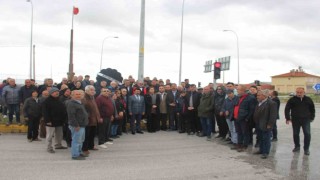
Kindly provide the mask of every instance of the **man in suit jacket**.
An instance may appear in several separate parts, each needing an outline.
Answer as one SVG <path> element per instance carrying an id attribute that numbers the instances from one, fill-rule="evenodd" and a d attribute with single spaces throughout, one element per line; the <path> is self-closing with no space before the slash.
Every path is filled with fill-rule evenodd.
<path id="1" fill-rule="evenodd" d="M 172 90 L 168 91 L 166 100 L 167 102 L 169 118 L 169 122 L 170 130 L 176 130 L 177 128 L 178 120 L 176 110 L 176 100 L 177 100 L 179 96 L 180 98 L 180 94 L 177 90 L 177 85 L 174 83 L 171 84 L 171 89 Z"/>
<path id="2" fill-rule="evenodd" d="M 133 136 L 135 133 L 136 132 L 142 134 L 143 134 L 140 127 L 140 122 L 142 117 L 145 113 L 145 104 L 144 97 L 140 95 L 140 89 L 138 88 L 134 90 L 134 95 L 130 96 L 128 104 L 128 107 L 129 113 L 131 117 L 130 125 Z M 136 127 L 135 124 L 135 120 L 136 122 Z"/>
<path id="3" fill-rule="evenodd" d="M 188 133 L 193 135 L 197 130 L 197 132 L 201 131 L 201 124 L 197 114 L 197 109 L 200 103 L 200 98 L 201 98 L 200 94 L 196 91 L 196 86 L 193 84 L 191 84 L 190 87 L 190 92 L 188 92 L 186 100 L 187 112 L 187 116 L 186 129 Z"/>
<path id="4" fill-rule="evenodd" d="M 259 151 L 255 153 L 258 154 L 262 154 L 261 159 L 266 159 L 270 151 L 271 143 L 271 135 L 273 126 L 277 118 L 277 104 L 267 97 L 269 96 L 269 91 L 267 90 L 259 90 L 257 93 L 258 104 L 255 109 L 255 110 L 253 117 L 254 122 L 255 121 L 257 129 L 257 133 L 259 134 L 260 138 L 260 146 Z"/>

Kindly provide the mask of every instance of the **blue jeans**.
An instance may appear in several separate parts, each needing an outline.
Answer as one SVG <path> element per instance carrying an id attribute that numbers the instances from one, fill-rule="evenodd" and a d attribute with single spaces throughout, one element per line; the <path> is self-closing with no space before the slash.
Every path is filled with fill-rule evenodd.
<path id="1" fill-rule="evenodd" d="M 115 124 L 111 125 L 111 136 L 116 136 L 117 134 L 118 124 Z"/>
<path id="2" fill-rule="evenodd" d="M 204 117 L 200 117 L 201 124 L 202 126 L 202 130 L 203 134 L 207 136 L 207 137 L 211 137 L 212 129 L 212 119 L 210 118 Z"/>
<path id="3" fill-rule="evenodd" d="M 238 136 L 238 144 L 242 145 L 246 147 L 248 146 L 249 142 L 249 135 L 248 122 L 244 121 L 235 120 L 236 129 Z"/>
<path id="4" fill-rule="evenodd" d="M 231 134 L 231 141 L 235 144 L 239 143 L 238 142 L 238 136 L 236 130 L 234 121 L 229 120 L 231 119 L 226 119 L 229 129 L 229 130 Z"/>
<path id="5" fill-rule="evenodd" d="M 269 154 L 271 145 L 271 135 L 272 131 L 270 130 L 264 131 L 260 129 L 257 129 L 257 134 L 259 134 L 260 138 L 260 152 L 263 154 Z"/>
<path id="6" fill-rule="evenodd" d="M 71 130 L 72 138 L 71 149 L 71 153 L 72 157 L 79 157 L 82 152 L 82 149 L 83 143 L 85 139 L 85 129 L 84 127 L 80 127 L 79 131 L 75 131 L 75 127 L 71 126 L 69 126 L 70 132 Z"/>
<path id="7" fill-rule="evenodd" d="M 18 104 L 9 104 L 7 105 L 9 112 L 9 122 L 11 122 L 12 124 L 13 118 L 13 114 L 17 115 L 16 116 L 16 122 L 19 123 L 20 123 L 20 105 Z"/>
<path id="8" fill-rule="evenodd" d="M 296 120 L 292 121 L 293 132 L 293 136 L 295 145 L 295 147 L 300 147 L 300 135 L 299 137 L 300 131 L 301 126 L 304 134 L 304 150 L 309 150 L 309 149 L 311 138 L 310 120 L 305 120 L 305 119 L 303 120 Z"/>

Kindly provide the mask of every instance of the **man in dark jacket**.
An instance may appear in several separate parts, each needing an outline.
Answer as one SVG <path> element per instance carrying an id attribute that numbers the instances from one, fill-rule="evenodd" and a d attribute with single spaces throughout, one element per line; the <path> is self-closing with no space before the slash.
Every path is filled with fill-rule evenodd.
<path id="1" fill-rule="evenodd" d="M 30 79 L 26 79 L 25 81 L 25 85 L 20 88 L 19 96 L 20 100 L 20 103 L 23 104 L 27 98 L 31 97 L 32 96 L 32 92 L 35 90 L 37 90 L 37 89 L 33 84 L 32 86 L 31 81 Z"/>
<path id="2" fill-rule="evenodd" d="M 315 107 L 313 102 L 311 98 L 307 96 L 305 96 L 305 92 L 304 88 L 300 87 L 299 86 L 296 90 L 296 96 L 295 96 L 288 100 L 288 101 L 285 108 L 285 114 L 286 122 L 287 124 L 292 123 L 294 141 L 295 147 L 292 152 L 299 152 L 300 150 L 300 136 L 299 138 L 300 131 L 301 126 L 304 134 L 304 151 L 305 155 L 310 155 L 309 147 L 310 145 L 311 137 L 311 133 L 310 122 L 314 121 L 315 115 Z"/>
<path id="3" fill-rule="evenodd" d="M 261 159 L 266 159 L 267 158 L 270 151 L 271 143 L 271 137 L 272 129 L 277 117 L 277 107 L 276 103 L 269 98 L 268 99 L 269 94 L 269 90 L 259 90 L 257 93 L 258 104 L 255 109 L 254 116 L 253 114 L 253 119 L 256 125 L 256 130 L 259 135 L 260 139 L 260 147 L 259 151 L 254 154 L 262 154 Z"/>
<path id="4" fill-rule="evenodd" d="M 177 129 L 178 119 L 176 112 L 176 101 L 180 94 L 177 90 L 177 85 L 174 83 L 172 83 L 171 86 L 171 90 L 167 92 L 167 96 L 166 98 L 168 110 L 169 118 L 169 130 L 175 130 Z"/>
<path id="5" fill-rule="evenodd" d="M 68 119 L 69 129 L 71 130 L 72 138 L 71 151 L 72 159 L 75 160 L 84 160 L 88 155 L 82 153 L 82 146 L 85 139 L 85 127 L 87 126 L 88 122 L 88 114 L 84 106 L 81 101 L 82 100 L 84 96 L 84 92 L 81 90 L 76 90 L 72 91 L 72 99 L 68 102 L 67 103 L 67 107 Z"/>
<path id="6" fill-rule="evenodd" d="M 65 122 L 67 114 L 66 110 L 66 106 L 60 101 L 59 100 L 59 91 L 56 87 L 52 87 L 49 92 L 50 96 L 44 101 L 42 107 L 44 119 L 46 126 L 46 139 L 48 144 L 47 145 L 47 150 L 50 154 L 55 152 L 53 149 L 52 144 L 52 140 L 54 134 L 55 140 L 55 149 L 67 149 L 67 147 L 62 146 L 61 141 L 62 141 L 63 133 L 63 125 Z"/>
<path id="7" fill-rule="evenodd" d="M 29 142 L 36 141 L 40 141 L 40 139 L 38 139 L 38 132 L 40 119 L 42 115 L 41 112 L 41 106 L 40 102 L 38 98 L 38 94 L 37 89 L 34 89 L 33 93 L 32 91 L 31 93 L 32 97 L 27 98 L 24 103 L 23 110 L 23 112 L 25 119 L 28 123 L 28 133 L 27 137 Z"/>
<path id="8" fill-rule="evenodd" d="M 228 126 L 224 115 L 220 115 L 221 110 L 223 106 L 225 100 L 225 96 L 226 96 L 224 91 L 222 87 L 223 86 L 218 86 L 216 90 L 216 92 L 214 98 L 214 113 L 217 123 L 219 130 L 219 135 L 215 137 L 224 139 L 228 133 Z"/>
<path id="9" fill-rule="evenodd" d="M 186 96 L 187 117 L 186 122 L 186 128 L 188 135 L 193 135 L 196 133 L 194 132 L 199 132 L 201 129 L 201 124 L 197 114 L 198 109 L 197 109 L 200 103 L 200 95 L 196 90 L 196 86 L 193 84 L 191 84 L 190 87 L 190 91 Z"/>
<path id="10" fill-rule="evenodd" d="M 254 112 L 255 106 L 255 102 L 254 104 L 255 98 L 251 95 L 246 93 L 247 88 L 243 85 L 239 85 L 237 89 L 239 98 L 239 102 L 238 103 L 234 108 L 233 118 L 235 121 L 236 128 L 238 135 L 238 144 L 236 148 L 238 152 L 242 152 L 246 150 L 248 146 L 249 142 L 249 134 L 248 123 Z"/>

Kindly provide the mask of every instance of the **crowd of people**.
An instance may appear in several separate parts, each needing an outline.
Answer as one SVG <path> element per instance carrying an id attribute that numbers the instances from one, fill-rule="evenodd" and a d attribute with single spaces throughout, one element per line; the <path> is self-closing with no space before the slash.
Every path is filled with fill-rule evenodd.
<path id="1" fill-rule="evenodd" d="M 105 149 L 124 133 L 139 134 L 145 134 L 141 128 L 141 121 L 146 123 L 147 132 L 152 133 L 159 131 L 172 131 L 205 137 L 209 142 L 213 139 L 212 135 L 217 134 L 214 138 L 226 141 L 231 145 L 231 149 L 240 152 L 246 151 L 248 147 L 254 143 L 258 150 L 253 154 L 260 154 L 263 159 L 267 158 L 270 152 L 271 142 L 278 140 L 277 125 L 279 114 L 280 101 L 278 97 L 278 92 L 260 88 L 259 86 L 253 85 L 249 88 L 244 85 L 235 86 L 231 81 L 224 85 L 218 85 L 215 90 L 212 83 L 202 88 L 197 88 L 195 84 L 190 84 L 188 79 L 178 85 L 167 80 L 146 78 L 142 81 L 136 81 L 130 76 L 120 84 L 114 80 L 107 86 L 107 81 L 93 82 L 87 74 L 83 80 L 83 76 L 74 76 L 73 80 L 69 82 L 67 78 L 63 78 L 60 83 L 54 84 L 52 78 L 45 79 L 44 84 L 37 86 L 33 79 L 26 79 L 24 85 L 20 87 L 16 85 L 15 79 L 9 78 L 0 85 L 2 114 L 5 118 L 8 114 L 8 127 L 13 123 L 13 118 L 15 114 L 17 124 L 22 125 L 20 118 L 20 107 L 22 107 L 22 113 L 28 126 L 27 138 L 29 142 L 42 140 L 39 138 L 46 138 L 48 153 L 54 153 L 58 149 L 67 149 L 62 143 L 63 138 L 71 149 L 72 160 L 83 160 L 89 155 L 90 151 L 95 151 L 99 149 Z M 295 148 L 292 150 L 297 153 L 300 149 L 299 135 L 301 127 L 305 136 L 304 143 L 304 152 L 306 156 L 310 154 L 309 148 L 311 139 L 310 124 L 314 119 L 315 109 L 312 99 L 305 95 L 304 89 L 301 87 L 296 89 L 296 95 L 287 102 L 285 109 L 285 116 L 287 124 L 292 123 Z M 95 145 L 96 135 L 99 143 Z M 56 141 L 53 146 L 53 137 Z M 129 123 L 131 128 L 126 128 Z M 254 142 L 254 134 L 257 134 Z"/>

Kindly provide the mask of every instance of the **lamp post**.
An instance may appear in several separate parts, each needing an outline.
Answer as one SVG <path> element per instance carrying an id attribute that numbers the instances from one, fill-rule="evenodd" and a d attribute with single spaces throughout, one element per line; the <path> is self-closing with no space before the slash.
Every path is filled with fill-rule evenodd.
<path id="1" fill-rule="evenodd" d="M 182 9 L 182 19 L 181 28 L 181 32 L 180 47 L 180 56 L 179 71 L 179 80 L 178 84 L 182 83 L 181 82 L 182 66 L 182 50 L 183 34 L 183 25 L 184 9 L 184 4 L 185 0 L 183 0 Z"/>
<path id="2" fill-rule="evenodd" d="M 239 65 L 240 65 L 239 62 L 239 43 L 238 36 L 236 32 L 232 30 L 223 30 L 224 32 L 228 32 L 229 31 L 234 33 L 236 37 L 237 41 L 237 49 L 238 63 L 237 61 L 238 65 L 238 84 L 239 86 L 240 79 L 240 75 L 239 68 L 240 70 Z"/>
<path id="3" fill-rule="evenodd" d="M 106 39 L 111 38 L 119 38 L 116 36 L 110 36 L 106 37 L 103 39 L 101 53 L 100 67 L 100 71 L 102 69 L 102 65 L 103 53 L 104 43 Z"/>
<path id="4" fill-rule="evenodd" d="M 31 36 L 30 41 L 30 75 L 29 73 L 30 79 L 32 79 L 32 48 L 33 50 L 32 45 L 33 47 L 32 43 L 33 44 L 32 40 L 33 42 L 33 4 L 31 0 L 27 0 L 27 2 L 30 2 L 31 6 L 31 34 L 30 38 Z"/>

